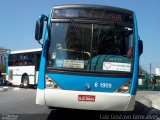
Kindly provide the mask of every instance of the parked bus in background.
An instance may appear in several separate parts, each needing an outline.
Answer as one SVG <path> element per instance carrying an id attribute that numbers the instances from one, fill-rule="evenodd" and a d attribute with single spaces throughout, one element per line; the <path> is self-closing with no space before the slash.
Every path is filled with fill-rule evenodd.
<path id="1" fill-rule="evenodd" d="M 43 28 L 45 20 L 46 22 L 46 28 L 44 36 L 43 45 L 38 82 L 36 102 L 38 104 L 54 107 L 79 109 L 96 110 L 125 111 L 131 111 L 134 109 L 138 78 L 139 58 L 143 50 L 143 44 L 140 39 L 139 41 L 136 17 L 134 12 L 129 10 L 107 6 L 91 5 L 65 5 L 63 6 L 55 6 L 52 10 L 50 16 L 41 15 L 36 23 L 35 36 L 36 40 L 42 44 L 40 40 L 43 35 Z"/>
<path id="2" fill-rule="evenodd" d="M 8 81 L 14 85 L 21 85 L 21 86 L 26 88 L 30 86 L 31 85 L 36 85 L 37 83 L 38 72 L 39 68 L 41 53 L 42 49 L 40 48 L 36 49 L 30 49 L 26 50 L 10 51 L 12 52 L 8 53 L 7 62 L 7 68 L 6 66 L 7 73 L 6 71 L 7 75 L 6 76 Z"/>

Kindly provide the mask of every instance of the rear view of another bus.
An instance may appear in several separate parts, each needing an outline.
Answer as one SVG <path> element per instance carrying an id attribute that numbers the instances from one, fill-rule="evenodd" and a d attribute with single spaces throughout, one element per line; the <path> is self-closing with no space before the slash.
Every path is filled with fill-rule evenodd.
<path id="1" fill-rule="evenodd" d="M 46 21 L 46 28 L 44 36 L 43 45 L 39 75 L 38 79 L 38 83 L 36 101 L 37 104 L 55 107 L 80 109 L 95 110 L 125 111 L 130 111 L 134 109 L 137 86 L 139 63 L 139 58 L 143 50 L 143 44 L 141 40 L 139 40 L 136 18 L 134 12 L 129 10 L 107 6 L 87 5 L 66 5 L 62 6 L 54 6 L 49 17 L 43 15 L 38 18 L 36 25 L 35 38 L 39 42 L 42 37 L 44 21 Z"/>
<path id="2" fill-rule="evenodd" d="M 7 69 L 7 79 L 12 85 L 21 86 L 27 88 L 31 85 L 33 85 L 32 86 L 37 84 L 38 73 L 40 61 L 41 51 L 43 49 L 39 48 L 37 49 L 31 49 L 25 50 L 11 51 L 8 55 L 6 71 Z"/>

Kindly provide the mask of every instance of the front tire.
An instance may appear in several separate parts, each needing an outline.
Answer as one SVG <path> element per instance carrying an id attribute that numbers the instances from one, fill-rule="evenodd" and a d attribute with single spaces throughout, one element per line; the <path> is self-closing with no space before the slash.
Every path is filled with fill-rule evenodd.
<path id="1" fill-rule="evenodd" d="M 29 76 L 28 75 L 24 75 L 22 78 L 22 86 L 25 88 L 29 88 Z"/>

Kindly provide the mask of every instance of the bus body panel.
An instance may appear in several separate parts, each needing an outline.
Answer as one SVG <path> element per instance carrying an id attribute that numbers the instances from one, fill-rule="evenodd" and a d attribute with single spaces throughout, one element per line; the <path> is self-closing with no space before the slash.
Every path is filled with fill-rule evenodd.
<path id="1" fill-rule="evenodd" d="M 43 43 L 44 45 L 43 44 L 43 49 L 41 54 L 41 58 L 39 70 L 38 81 L 37 87 L 40 89 L 45 89 L 45 71 L 46 63 L 47 45 L 48 41 L 47 43 L 48 35 L 48 30 L 46 29 Z"/>
<path id="2" fill-rule="evenodd" d="M 13 79 L 10 79 L 10 81 L 12 85 L 16 85 L 17 86 L 21 84 L 21 78 L 23 77 L 19 76 L 13 76 Z"/>
<path id="3" fill-rule="evenodd" d="M 10 51 L 7 51 L 6 60 L 6 80 L 8 80 L 8 71 L 9 73 L 8 68 L 8 63 Z"/>
<path id="4" fill-rule="evenodd" d="M 6 67 L 6 80 L 8 80 L 14 85 L 21 85 L 22 83 L 22 79 L 23 75 L 27 75 L 29 78 L 29 83 L 30 85 L 34 85 L 37 84 L 38 75 L 38 71 L 40 62 L 37 62 L 41 60 L 40 59 L 42 48 L 39 48 L 35 49 L 20 50 L 16 51 L 9 51 L 7 52 Z"/>
<path id="5" fill-rule="evenodd" d="M 113 92 L 125 84 L 130 80 L 132 79 L 130 78 L 123 78 L 107 77 L 103 77 L 87 76 L 73 75 L 57 74 L 47 74 L 47 76 L 49 76 L 61 89 L 66 90 L 71 90 L 84 91 L 94 91 L 109 92 Z M 91 88 L 88 90 L 87 88 L 88 85 Z"/>
<path id="6" fill-rule="evenodd" d="M 38 79 L 39 71 L 36 71 L 36 77 L 35 75 L 36 79 L 35 77 L 35 83 L 37 84 L 38 83 Z"/>
<path id="7" fill-rule="evenodd" d="M 42 105 L 46 105 L 45 102 L 45 91 L 37 88 L 36 99 L 36 104 Z"/>
<path id="8" fill-rule="evenodd" d="M 139 57 L 138 42 L 138 33 L 137 22 L 135 14 L 134 15 L 134 21 L 135 35 L 135 46 L 134 59 L 134 63 L 133 74 L 133 78 L 131 86 L 130 93 L 131 95 L 135 95 L 136 93 L 137 86 L 138 82 L 139 66 Z"/>
<path id="9" fill-rule="evenodd" d="M 14 85 L 20 85 L 21 83 L 22 77 L 25 73 L 26 74 L 29 76 L 29 84 L 36 84 L 35 81 L 35 76 L 34 78 L 35 74 L 35 66 L 17 66 L 13 67 L 8 67 L 9 73 L 9 81 Z"/>
<path id="10" fill-rule="evenodd" d="M 55 107 L 70 108 L 78 109 L 95 110 L 101 110 L 118 111 L 132 111 L 134 108 L 135 100 L 135 96 L 133 96 L 129 94 L 111 93 L 95 92 L 74 91 L 65 90 L 45 89 L 44 91 L 39 89 L 37 89 L 37 94 L 39 99 L 35 99 L 37 100 L 36 103 L 43 105 L 51 106 Z M 95 97 L 95 101 L 80 101 L 78 97 L 80 95 L 96 96 Z"/>

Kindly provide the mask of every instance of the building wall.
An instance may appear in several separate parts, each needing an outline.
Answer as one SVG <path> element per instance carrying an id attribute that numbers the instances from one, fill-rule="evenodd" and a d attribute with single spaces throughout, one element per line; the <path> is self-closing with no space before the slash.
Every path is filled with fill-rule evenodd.
<path id="1" fill-rule="evenodd" d="M 160 68 L 155 68 L 155 74 L 159 76 L 160 76 Z"/>
<path id="2" fill-rule="evenodd" d="M 4 73 L 5 72 L 5 68 L 6 58 L 6 53 L 7 49 L 1 48 L 0 49 L 0 71 Z"/>
<path id="3" fill-rule="evenodd" d="M 5 56 L 4 55 L 0 55 L 0 62 L 1 64 L 5 64 Z"/>

